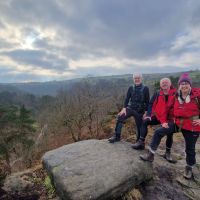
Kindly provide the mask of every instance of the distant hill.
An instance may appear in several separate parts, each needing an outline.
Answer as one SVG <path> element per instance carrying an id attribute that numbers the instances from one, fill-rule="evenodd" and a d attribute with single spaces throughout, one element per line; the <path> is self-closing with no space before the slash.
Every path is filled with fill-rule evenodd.
<path id="1" fill-rule="evenodd" d="M 6 84 L 0 84 L 0 92 L 5 92 L 5 91 L 13 93 L 14 92 L 18 92 L 16 93 L 21 92 L 19 88 L 15 87 L 14 85 Z"/>
<path id="2" fill-rule="evenodd" d="M 107 76 L 95 77 L 89 77 L 80 79 L 76 79 L 61 81 L 40 82 L 20 83 L 4 84 L 0 84 L 0 92 L 4 91 L 15 92 L 23 92 L 28 93 L 39 96 L 48 95 L 55 96 L 59 90 L 69 90 L 73 85 L 82 81 L 85 79 L 91 83 L 104 82 L 104 84 L 109 82 L 116 83 L 124 81 L 129 84 L 132 82 L 132 74 L 126 74 L 124 75 Z M 151 86 L 157 81 L 164 77 L 179 77 L 182 72 L 178 72 L 176 73 L 160 73 L 148 74 L 144 74 L 144 83 L 147 85 Z M 200 86 L 200 70 L 195 70 L 197 71 L 189 71 L 195 85 L 196 86 Z"/>
<path id="3" fill-rule="evenodd" d="M 71 79 L 73 80 L 59 81 L 42 82 L 38 82 L 20 83 L 0 84 L 0 91 L 19 92 L 23 92 L 32 94 L 38 96 L 48 95 L 55 96 L 59 90 L 66 90 L 72 87 L 70 86 L 80 81 L 80 79 Z"/>

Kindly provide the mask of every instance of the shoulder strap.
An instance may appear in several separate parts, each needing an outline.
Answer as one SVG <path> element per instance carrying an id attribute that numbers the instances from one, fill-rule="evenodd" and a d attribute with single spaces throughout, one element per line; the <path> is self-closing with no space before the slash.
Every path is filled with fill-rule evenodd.
<path id="1" fill-rule="evenodd" d="M 134 84 L 132 85 L 133 95 L 135 92 L 135 85 Z"/>
<path id="2" fill-rule="evenodd" d="M 195 97 L 196 104 L 198 105 L 199 111 L 200 109 L 200 103 L 198 97 Z"/>
<path id="3" fill-rule="evenodd" d="M 158 89 L 156 92 L 156 101 L 155 99 L 157 105 L 158 102 L 158 98 L 160 94 L 160 91 Z"/>
<path id="4" fill-rule="evenodd" d="M 143 92 L 145 87 L 147 86 L 142 85 L 141 92 Z"/>

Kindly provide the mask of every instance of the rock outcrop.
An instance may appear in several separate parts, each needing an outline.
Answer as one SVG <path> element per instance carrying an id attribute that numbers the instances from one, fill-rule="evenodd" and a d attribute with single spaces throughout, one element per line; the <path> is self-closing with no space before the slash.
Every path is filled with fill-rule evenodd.
<path id="1" fill-rule="evenodd" d="M 119 142 L 111 145 L 107 140 L 87 140 L 64 146 L 46 153 L 43 157 L 43 164 L 49 174 L 52 178 L 58 195 L 63 199 L 85 200 L 94 199 L 114 199 L 118 198 L 137 185 L 152 178 L 153 172 L 152 164 L 148 162 L 143 162 L 139 157 L 140 151 L 133 150 L 130 143 L 124 142 Z"/>

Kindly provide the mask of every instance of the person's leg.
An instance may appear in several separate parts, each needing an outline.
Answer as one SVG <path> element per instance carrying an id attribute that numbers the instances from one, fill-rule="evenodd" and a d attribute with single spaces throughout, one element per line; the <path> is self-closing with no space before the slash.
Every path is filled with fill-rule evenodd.
<path id="1" fill-rule="evenodd" d="M 144 155 L 141 155 L 140 158 L 145 161 L 150 161 L 152 162 L 154 158 L 155 151 L 156 151 L 159 145 L 162 138 L 166 135 L 173 133 L 175 131 L 175 127 L 173 123 L 169 123 L 169 128 L 165 128 L 161 127 L 159 128 L 155 131 L 152 139 L 151 142 L 148 153 Z"/>
<path id="2" fill-rule="evenodd" d="M 142 123 L 142 120 L 143 114 L 141 114 L 134 110 L 131 110 L 131 115 L 134 117 L 136 125 L 137 131 L 136 130 L 137 140 L 138 141 L 140 137 L 140 131 Z"/>
<path id="3" fill-rule="evenodd" d="M 169 124 L 169 128 L 165 128 L 161 127 L 156 130 L 151 141 L 150 148 L 154 151 L 156 151 L 159 145 L 162 138 L 166 135 L 170 135 L 175 132 L 175 127 L 174 123 L 169 123 L 168 126 Z M 171 143 L 170 145 L 172 145 Z M 171 141 L 172 143 L 172 140 Z"/>
<path id="4" fill-rule="evenodd" d="M 192 168 L 196 163 L 196 157 L 195 146 L 200 133 L 198 132 L 193 132 L 186 130 L 182 129 L 182 133 L 184 137 L 185 141 L 185 145 L 186 159 L 187 166 L 185 167 L 185 171 L 184 176 L 185 178 L 190 179 L 192 178 Z"/>
<path id="5" fill-rule="evenodd" d="M 171 153 L 171 149 L 173 142 L 173 133 L 171 133 L 167 135 L 166 144 L 166 150 L 164 155 L 163 156 L 167 161 L 172 162 L 173 158 L 172 160 Z"/>
<path id="6" fill-rule="evenodd" d="M 156 117 L 152 117 L 151 120 L 149 119 L 148 118 L 143 121 L 141 127 L 140 135 L 140 139 L 143 141 L 145 141 L 146 135 L 147 137 L 148 129 L 148 125 L 156 125 L 160 124 L 160 120 L 159 122 Z"/>
<path id="7" fill-rule="evenodd" d="M 172 132 L 168 134 L 167 133 L 166 146 L 166 150 L 164 156 L 163 156 L 167 161 L 172 162 L 173 162 L 173 160 L 171 156 L 171 149 L 173 142 L 173 134 L 176 132 L 178 132 L 178 128 L 173 122 L 169 122 L 169 126 L 174 126 L 174 132 Z"/>
<path id="8" fill-rule="evenodd" d="M 167 135 L 166 144 L 166 151 L 169 152 L 171 151 L 171 149 L 173 142 L 173 133 L 171 133 Z"/>
<path id="9" fill-rule="evenodd" d="M 113 143 L 119 141 L 120 141 L 121 137 L 121 131 L 124 123 L 126 119 L 128 119 L 131 115 L 132 114 L 130 109 L 127 108 L 126 111 L 126 115 L 117 116 L 117 120 L 115 128 L 115 132 L 113 136 L 107 140 L 111 143 Z"/>
<path id="10" fill-rule="evenodd" d="M 140 133 L 140 137 L 138 141 L 134 144 L 133 143 L 132 148 L 137 150 L 142 149 L 146 148 L 145 147 L 145 140 L 148 130 L 148 125 L 156 125 L 161 123 L 154 117 L 150 120 L 149 118 L 148 118 L 143 121 L 141 126 Z"/>

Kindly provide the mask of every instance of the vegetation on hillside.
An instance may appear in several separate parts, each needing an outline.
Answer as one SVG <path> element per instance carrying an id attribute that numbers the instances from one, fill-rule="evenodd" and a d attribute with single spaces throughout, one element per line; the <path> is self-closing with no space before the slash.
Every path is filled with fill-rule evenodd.
<path id="1" fill-rule="evenodd" d="M 23 154 L 24 159 L 29 154 L 31 166 L 34 159 L 39 159 L 42 154 L 46 151 L 68 143 L 75 142 L 85 139 L 96 138 L 104 138 L 111 135 L 114 128 L 116 115 L 123 105 L 123 100 L 129 86 L 133 84 L 132 79 L 132 75 L 121 75 L 123 76 L 97 77 L 93 77 L 71 82 L 69 87 L 60 87 L 57 91 L 57 96 L 44 95 L 42 96 L 36 96 L 30 93 L 21 92 L 14 87 L 7 86 L 4 91 L 2 84 L 0 88 L 0 126 L 1 130 L 0 141 L 0 153 L 9 165 L 10 157 L 13 161 L 13 154 L 16 159 Z M 149 86 L 151 95 L 157 89 L 159 89 L 159 80 L 164 77 L 170 77 L 174 86 L 177 87 L 178 78 L 180 73 L 174 74 L 144 74 L 144 84 Z M 192 71 L 190 74 L 193 80 L 195 87 L 199 85 L 200 71 Z M 125 127 L 125 133 L 134 133 L 132 128 Z M 45 83 L 45 88 L 51 87 L 55 88 L 53 82 L 49 83 Z M 130 123 L 134 124 L 131 118 Z M 58 87 L 59 82 L 55 82 Z M 43 87 L 39 84 L 41 88 L 41 92 Z M 28 84 L 25 88 L 28 89 Z M 31 84 L 36 86 L 38 84 Z M 63 86 L 63 82 L 60 83 Z"/>
<path id="2" fill-rule="evenodd" d="M 33 144 L 34 143 L 30 136 L 30 135 L 34 133 L 35 131 L 34 125 L 35 121 L 32 119 L 30 111 L 26 109 L 24 105 L 20 107 L 12 105 L 0 105 L 0 156 L 5 159 L 8 165 L 10 165 L 10 159 L 12 154 L 15 154 L 16 157 L 23 157 L 23 159 L 27 159 L 28 153 L 30 149 L 30 148 Z"/>

